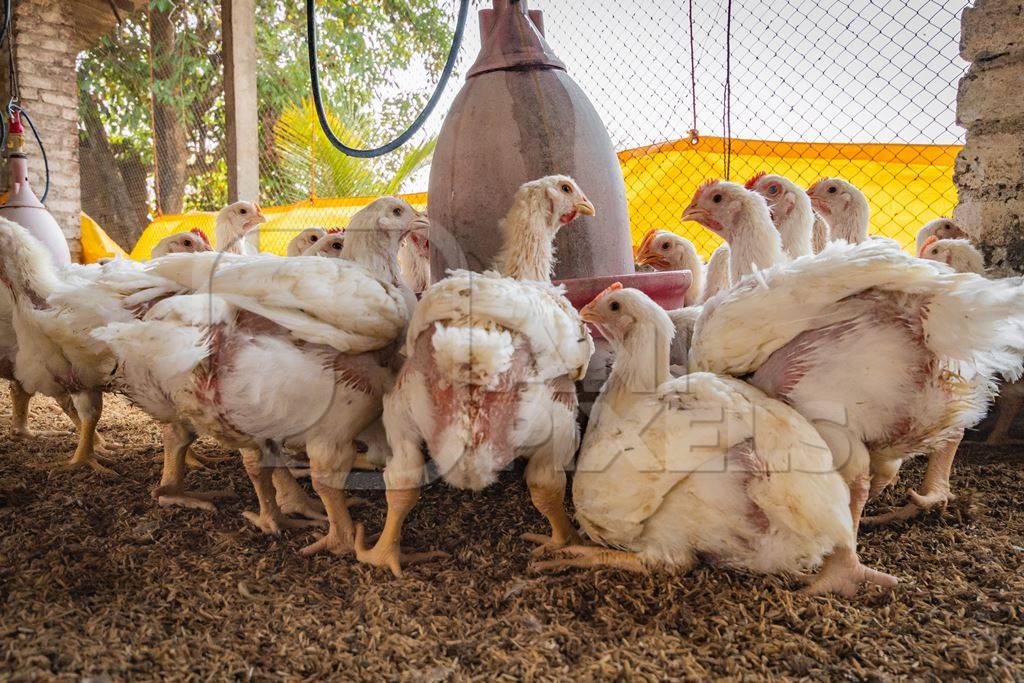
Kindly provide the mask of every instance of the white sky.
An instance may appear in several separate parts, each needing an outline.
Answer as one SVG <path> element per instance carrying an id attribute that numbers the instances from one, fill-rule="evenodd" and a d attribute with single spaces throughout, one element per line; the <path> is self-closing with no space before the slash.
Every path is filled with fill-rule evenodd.
<path id="1" fill-rule="evenodd" d="M 962 131 L 955 125 L 955 98 L 958 81 L 967 66 L 958 57 L 959 14 L 968 0 L 771 0 L 734 0 L 732 14 L 732 131 L 734 137 L 811 141 L 901 142 L 952 144 L 962 143 Z M 617 150 L 685 137 L 691 125 L 690 57 L 687 0 L 627 0 L 615 1 L 534 0 L 529 7 L 544 10 L 547 39 L 601 114 Z M 719 135 L 722 131 L 722 94 L 725 72 L 725 0 L 694 0 L 698 127 L 703 135 Z M 471 11 L 457 76 L 451 80 L 443 100 L 427 125 L 427 134 L 435 134 L 480 46 L 475 10 Z M 429 92 L 434 82 L 424 82 L 423 70 L 411 69 L 397 86 Z M 425 188 L 426 174 L 418 174 L 410 190 Z"/>

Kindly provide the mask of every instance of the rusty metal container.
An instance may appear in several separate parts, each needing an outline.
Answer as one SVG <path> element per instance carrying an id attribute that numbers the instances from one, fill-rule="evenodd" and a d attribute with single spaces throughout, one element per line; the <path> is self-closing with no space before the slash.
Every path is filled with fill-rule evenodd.
<path id="1" fill-rule="evenodd" d="M 634 272 L 625 189 L 621 169 L 606 130 L 596 110 L 545 41 L 541 13 L 528 10 L 526 1 L 495 0 L 492 9 L 480 10 L 481 51 L 443 124 L 433 157 L 429 181 L 432 275 L 436 282 L 450 267 L 489 268 L 502 243 L 497 222 L 508 212 L 515 190 L 524 182 L 555 173 L 571 175 L 596 206 L 596 217 L 578 217 L 571 227 L 560 231 L 556 241 L 556 277 L 562 279 L 601 275 L 626 275 Z"/>

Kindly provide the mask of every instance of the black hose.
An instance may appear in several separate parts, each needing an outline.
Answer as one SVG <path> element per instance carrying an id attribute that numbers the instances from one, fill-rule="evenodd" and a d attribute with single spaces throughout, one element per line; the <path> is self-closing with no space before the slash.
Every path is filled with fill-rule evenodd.
<path id="1" fill-rule="evenodd" d="M 43 193 L 40 198 L 40 202 L 45 203 L 47 197 L 50 189 L 50 172 L 47 155 L 44 146 L 35 126 L 30 117 L 27 111 L 19 107 L 18 110 L 28 123 L 32 131 L 41 153 L 44 165 L 45 177 L 45 184 Z"/>
<path id="2" fill-rule="evenodd" d="M 361 158 L 374 158 L 395 150 L 406 142 L 420 129 L 432 112 L 444 91 L 452 71 L 462 42 L 470 0 L 460 0 L 459 12 L 451 47 L 437 84 L 433 93 L 423 109 L 406 130 L 388 143 L 371 149 L 358 149 L 347 146 L 337 137 L 327 120 L 322 100 L 318 72 L 316 26 L 314 11 L 314 0 L 306 0 L 307 44 L 313 101 L 320 125 L 326 137 L 336 149 L 349 156 Z"/>

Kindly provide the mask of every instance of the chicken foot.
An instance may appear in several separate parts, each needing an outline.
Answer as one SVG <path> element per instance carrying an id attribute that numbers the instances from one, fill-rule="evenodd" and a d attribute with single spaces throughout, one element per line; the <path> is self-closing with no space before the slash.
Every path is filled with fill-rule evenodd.
<path id="1" fill-rule="evenodd" d="M 92 439 L 93 456 L 96 460 L 105 465 L 110 465 L 113 461 L 103 456 L 112 454 L 116 447 L 120 447 L 120 444 L 115 444 L 106 440 L 94 427 Z M 65 394 L 56 399 L 62 410 L 71 421 L 76 431 L 81 433 L 82 425 L 82 420 L 76 406 L 74 397 L 70 394 Z M 100 401 L 102 407 L 102 396 L 100 392 Z"/>
<path id="2" fill-rule="evenodd" d="M 864 518 L 863 523 L 870 525 L 882 525 L 897 521 L 908 520 L 936 508 L 943 508 L 956 498 L 950 489 L 950 477 L 953 461 L 963 435 L 962 429 L 956 438 L 951 439 L 945 446 L 930 455 L 920 493 L 914 490 L 908 490 L 909 501 L 902 506 L 885 513 Z"/>
<path id="3" fill-rule="evenodd" d="M 69 470 L 88 467 L 101 474 L 119 476 L 118 473 L 106 466 L 110 462 L 96 456 L 96 428 L 102 412 L 102 393 L 98 391 L 86 391 L 72 394 L 71 400 L 78 423 L 78 443 L 75 451 L 69 460 L 56 466 L 57 469 Z"/>
<path id="4" fill-rule="evenodd" d="M 297 515 L 322 522 L 327 520 L 324 504 L 308 495 L 290 470 L 286 467 L 274 467 L 272 471 L 272 479 L 276 494 L 277 503 L 284 514 Z"/>
<path id="5" fill-rule="evenodd" d="M 18 380 L 10 379 L 9 384 L 10 397 L 12 402 L 11 431 L 12 438 L 24 439 L 43 437 L 67 436 L 67 431 L 50 430 L 40 431 L 32 430 L 28 425 L 30 400 L 33 395 L 25 390 Z"/>
<path id="6" fill-rule="evenodd" d="M 555 551 L 560 557 L 547 560 L 531 562 L 530 569 L 537 571 L 568 568 L 608 568 L 643 573 L 647 573 L 649 569 L 638 554 L 634 552 L 610 549 L 602 546 L 582 545 L 575 544 L 565 546 Z"/>
<path id="7" fill-rule="evenodd" d="M 424 459 L 418 443 L 408 441 L 393 449 L 394 456 L 385 469 L 387 511 L 384 528 L 373 547 L 368 549 L 365 544 L 365 530 L 362 524 L 356 524 L 354 548 L 357 561 L 374 566 L 389 568 L 395 577 L 402 577 L 402 564 L 411 564 L 449 556 L 442 551 L 408 552 L 400 546 L 402 527 L 407 516 L 419 499 L 424 467 Z"/>
<path id="8" fill-rule="evenodd" d="M 848 546 L 836 549 L 825 558 L 820 572 L 811 578 L 808 586 L 803 589 L 804 593 L 811 595 L 821 595 L 833 593 L 849 597 L 855 596 L 862 584 L 873 584 L 888 588 L 894 587 L 899 582 L 895 576 L 867 567 L 861 563 L 856 551 Z"/>
<path id="9" fill-rule="evenodd" d="M 301 528 L 318 525 L 319 521 L 291 519 L 285 516 L 276 502 L 273 481 L 272 468 L 264 465 L 263 451 L 249 448 L 240 450 L 245 468 L 256 491 L 259 507 L 258 513 L 248 511 L 242 512 L 245 518 L 265 533 L 277 536 L 281 534 L 282 528 Z"/>
<path id="10" fill-rule="evenodd" d="M 175 506 L 212 511 L 216 509 L 213 501 L 234 496 L 233 491 L 191 492 L 185 490 L 184 483 L 187 456 L 197 435 L 187 427 L 181 424 L 165 424 L 162 428 L 164 450 L 161 480 L 157 488 L 153 490 L 152 496 L 162 506 Z"/>
<path id="11" fill-rule="evenodd" d="M 306 444 L 310 460 L 311 478 L 314 489 L 320 497 L 326 510 L 329 523 L 328 532 L 318 540 L 302 549 L 300 553 L 304 555 L 310 555 L 326 550 L 336 555 L 346 554 L 354 549 L 354 532 L 352 520 L 348 512 L 344 488 L 355 454 L 354 444 L 350 443 L 344 445 L 336 457 L 332 444 L 311 442 Z"/>

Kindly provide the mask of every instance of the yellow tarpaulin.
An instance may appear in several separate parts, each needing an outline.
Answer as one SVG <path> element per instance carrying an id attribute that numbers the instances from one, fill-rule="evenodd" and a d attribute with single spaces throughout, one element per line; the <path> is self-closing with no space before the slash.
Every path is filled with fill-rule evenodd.
<path id="1" fill-rule="evenodd" d="M 842 177 L 863 189 L 872 207 L 871 232 L 892 238 L 907 246 L 912 244 L 918 228 L 930 219 L 951 214 L 958 197 L 952 178 L 954 160 L 960 148 L 956 146 L 855 143 L 809 143 L 736 139 L 732 140 L 731 177 L 741 183 L 757 172 L 779 173 L 806 187 L 823 176 Z M 722 138 L 706 137 L 693 144 L 684 139 L 618 153 L 624 176 L 634 244 L 638 245 L 646 231 L 652 228 L 672 230 L 692 240 L 706 259 L 720 243 L 719 238 L 694 223 L 683 224 L 679 218 L 698 185 L 706 179 L 723 177 L 725 157 Z M 344 199 L 317 199 L 288 206 L 262 209 L 269 219 L 260 232 L 261 250 L 282 254 L 291 238 L 307 227 L 343 228 L 354 213 L 374 198 L 348 198 Z M 213 240 L 213 212 L 158 217 L 146 230 L 130 254 L 132 258 L 145 259 L 159 239 L 176 232 L 200 227 Z M 425 193 L 403 196 L 420 210 L 427 204 Z"/>
<path id="2" fill-rule="evenodd" d="M 84 263 L 92 263 L 102 258 L 123 257 L 128 256 L 121 247 L 114 242 L 91 217 L 82 211 L 80 220 L 81 230 L 81 240 Z"/>
<path id="3" fill-rule="evenodd" d="M 732 143 L 731 174 L 733 181 L 742 183 L 760 171 L 785 175 L 805 189 L 822 177 L 841 177 L 862 189 L 871 204 L 871 232 L 895 239 L 906 247 L 913 244 L 917 230 L 926 222 L 937 217 L 950 215 L 957 202 L 957 191 L 952 178 L 954 161 L 960 146 L 841 143 L 803 143 L 734 139 Z M 722 138 L 701 138 L 695 145 L 683 140 L 620 152 L 619 157 L 625 180 L 634 246 L 649 229 L 667 229 L 690 239 L 706 259 L 721 242 L 718 237 L 695 223 L 682 223 L 679 218 L 700 183 L 709 178 L 723 178 L 725 157 Z"/>
<path id="4" fill-rule="evenodd" d="M 260 228 L 260 250 L 283 255 L 291 239 L 303 230 L 312 227 L 321 227 L 325 229 L 344 228 L 355 213 L 375 198 L 318 199 L 282 207 L 262 207 L 261 210 L 268 219 Z M 155 245 L 166 236 L 179 232 L 198 228 L 202 230 L 216 247 L 214 236 L 214 212 L 197 212 L 187 214 L 162 216 L 149 225 L 131 252 L 131 259 L 146 259 Z M 426 207 L 426 193 L 401 195 L 420 211 Z"/>

